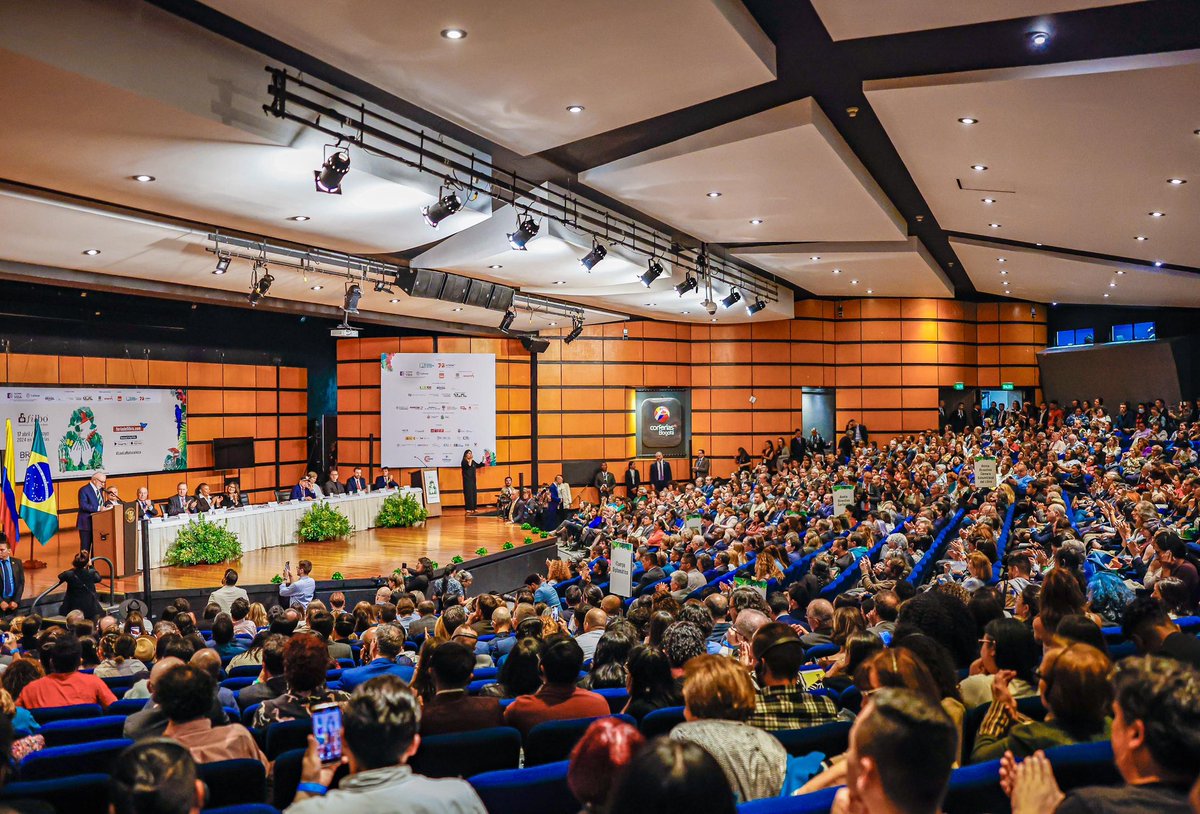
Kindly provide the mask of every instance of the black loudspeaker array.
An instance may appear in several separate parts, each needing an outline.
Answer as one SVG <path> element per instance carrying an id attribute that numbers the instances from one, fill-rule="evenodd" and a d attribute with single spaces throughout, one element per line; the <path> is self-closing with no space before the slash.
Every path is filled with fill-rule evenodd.
<path id="1" fill-rule="evenodd" d="M 549 346 L 549 340 L 530 336 L 521 336 L 520 340 L 524 348 L 531 353 L 539 354 L 545 351 Z"/>
<path id="2" fill-rule="evenodd" d="M 500 311 L 506 311 L 513 303 L 514 289 L 503 285 L 474 279 L 451 273 L 426 269 L 409 269 L 398 273 L 396 283 L 409 296 L 432 299 Z"/>

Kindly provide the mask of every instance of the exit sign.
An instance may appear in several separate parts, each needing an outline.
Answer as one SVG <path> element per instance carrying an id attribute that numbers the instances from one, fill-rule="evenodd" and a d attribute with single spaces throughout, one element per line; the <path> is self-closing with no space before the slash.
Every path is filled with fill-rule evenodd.
<path id="1" fill-rule="evenodd" d="M 1002 390 L 1011 391 L 1015 388 L 1012 382 L 1003 382 L 1001 386 Z"/>
<path id="2" fill-rule="evenodd" d="M 959 391 L 964 390 L 964 382 L 954 382 L 954 389 Z"/>

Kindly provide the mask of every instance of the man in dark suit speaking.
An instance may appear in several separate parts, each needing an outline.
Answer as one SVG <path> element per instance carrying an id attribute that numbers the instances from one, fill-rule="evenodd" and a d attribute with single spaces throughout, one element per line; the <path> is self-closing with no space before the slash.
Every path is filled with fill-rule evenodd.
<path id="1" fill-rule="evenodd" d="M 4 535 L 0 533 L 0 614 L 10 615 L 16 612 L 24 591 L 24 576 L 23 565 L 19 558 L 13 558 L 10 544 Z"/>
<path id="2" fill-rule="evenodd" d="M 672 475 L 671 466 L 669 462 L 665 461 L 661 452 L 657 452 L 650 471 L 650 482 L 656 491 L 661 491 L 673 480 Z"/>
<path id="3" fill-rule="evenodd" d="M 81 487 L 78 494 L 78 505 L 77 528 L 79 535 L 81 549 L 90 553 L 92 549 L 92 514 L 99 511 L 105 499 L 104 494 L 107 477 L 105 471 L 97 470 L 92 476 L 88 483 Z"/>

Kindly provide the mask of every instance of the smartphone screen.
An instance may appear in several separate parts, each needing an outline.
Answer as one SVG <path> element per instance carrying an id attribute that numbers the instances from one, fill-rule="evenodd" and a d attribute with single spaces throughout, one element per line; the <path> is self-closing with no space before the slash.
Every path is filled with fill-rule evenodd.
<path id="1" fill-rule="evenodd" d="M 340 705 L 336 704 L 320 705 L 312 710 L 312 730 L 317 742 L 318 755 L 322 763 L 331 763 L 340 761 L 342 757 L 342 715 Z"/>

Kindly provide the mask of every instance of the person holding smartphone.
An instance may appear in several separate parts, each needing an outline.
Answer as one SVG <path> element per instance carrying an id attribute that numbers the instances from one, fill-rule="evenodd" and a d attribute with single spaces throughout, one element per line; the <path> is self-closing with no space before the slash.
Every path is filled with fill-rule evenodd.
<path id="1" fill-rule="evenodd" d="M 419 730 L 421 710 L 417 699 L 403 679 L 387 675 L 372 679 L 358 689 L 336 714 L 324 706 L 314 709 L 314 734 L 309 737 L 295 800 L 288 810 L 292 814 L 355 814 L 362 812 L 405 811 L 426 814 L 453 812 L 457 814 L 487 814 L 482 801 L 467 781 L 457 778 L 433 779 L 417 774 L 406 764 L 420 746 Z M 335 791 L 329 788 L 337 768 L 344 763 L 350 771 Z M 338 716 L 341 724 L 340 733 L 334 734 Z M 318 734 L 318 716 L 322 718 Z"/>
<path id="2" fill-rule="evenodd" d="M 298 603 L 306 609 L 315 596 L 316 584 L 314 579 L 309 576 L 313 564 L 307 560 L 300 560 L 297 565 L 297 571 L 299 577 L 293 580 L 290 561 L 285 563 L 283 574 L 283 581 L 279 587 L 279 594 L 281 598 L 289 599 L 293 602 Z"/>

